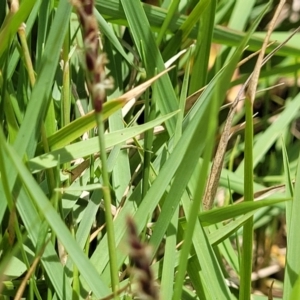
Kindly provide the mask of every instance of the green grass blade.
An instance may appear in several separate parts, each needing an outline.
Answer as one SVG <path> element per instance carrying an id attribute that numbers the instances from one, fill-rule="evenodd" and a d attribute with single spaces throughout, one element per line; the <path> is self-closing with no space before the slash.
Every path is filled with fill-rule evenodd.
<path id="1" fill-rule="evenodd" d="M 35 3 L 35 1 L 31 0 L 24 0 L 15 14 L 10 14 L 6 19 L 2 25 L 0 32 L 0 45 L 1 43 L 0 52 L 0 62 L 3 61 L 3 53 L 4 55 L 6 49 L 9 49 L 9 46 L 11 42 L 11 40 L 16 33 L 18 29 L 22 22 L 24 22 L 30 13 Z"/>
<path id="2" fill-rule="evenodd" d="M 36 157 L 31 159 L 28 163 L 29 167 L 33 172 L 37 172 L 47 168 L 51 168 L 56 166 L 58 162 L 58 157 L 60 157 L 60 163 L 64 163 L 72 161 L 74 159 L 91 155 L 99 151 L 98 139 L 95 136 L 94 138 L 76 143 L 62 148 Z M 116 131 L 106 135 L 106 146 L 108 149 L 144 132 L 145 131 L 158 125 L 173 117 L 177 112 L 173 112 L 165 116 L 160 117 L 143 125 L 131 127 L 124 130 Z"/>
<path id="3" fill-rule="evenodd" d="M 97 130 L 85 67 L 84 42 L 79 19 L 70 1 L 22 0 L 19 13 L 10 13 L 10 3 L 0 1 L 0 45 L 0 200 L 0 252 L 4 258 L 0 265 L 0 276 L 13 276 L 2 280 L 1 295 L 6 299 L 15 297 L 24 277 L 41 249 L 43 253 L 23 292 L 23 299 L 80 299 L 145 298 L 134 292 L 140 278 L 131 272 L 139 265 L 130 259 L 133 244 L 128 241 L 127 218 L 131 217 L 137 225 L 137 233 L 147 246 L 153 278 L 158 284 L 161 299 L 264 299 L 251 293 L 250 267 L 259 270 L 263 254 L 265 266 L 273 261 L 259 250 L 278 243 L 276 230 L 284 228 L 284 212 L 286 217 L 287 260 L 283 285 L 283 299 L 292 300 L 299 295 L 299 276 L 297 222 L 300 160 L 297 121 L 300 105 L 297 84 L 299 64 L 299 32 L 279 50 L 262 69 L 254 112 L 260 112 L 254 119 L 254 131 L 240 137 L 243 127 L 235 126 L 245 120 L 245 109 L 237 110 L 233 120 L 232 134 L 219 168 L 215 186 L 220 185 L 214 199 L 217 208 L 204 212 L 202 195 L 212 163 L 211 159 L 230 105 L 222 106 L 248 77 L 256 57 L 239 64 L 240 60 L 261 47 L 269 21 L 277 5 L 270 1 L 269 9 L 261 0 L 244 2 L 240 0 L 94 0 L 94 12 L 99 29 L 99 51 L 108 58 L 104 73 L 113 83 L 103 104 L 102 118 Z M 284 40 L 293 26 L 292 15 L 277 24 L 271 39 Z M 252 127 L 252 111 L 247 109 L 247 130 Z M 203 86 L 203 90 L 188 98 L 187 94 Z M 253 230 L 257 231 L 257 243 L 251 244 Z M 21 20 L 26 24 L 25 32 L 17 26 Z M 239 287 L 233 287 L 227 283 L 235 280 L 239 281 Z M 251 250 L 258 254 L 251 265 Z M 268 47 L 268 52 L 278 46 L 277 42 Z M 175 63 L 175 67 L 166 70 L 166 66 Z M 288 83 L 283 87 L 276 83 L 283 81 Z M 243 233 L 243 226 L 253 220 Z M 259 239 L 264 232 L 267 239 Z"/>
<path id="4" fill-rule="evenodd" d="M 204 11 L 200 18 L 200 22 L 198 35 L 195 53 L 193 68 L 191 75 L 189 93 L 190 95 L 201 88 L 206 85 L 207 81 L 208 71 L 207 73 L 210 54 L 212 38 L 213 31 L 214 25 L 214 19 L 216 8 L 217 0 L 212 0 Z"/>
<path id="5" fill-rule="evenodd" d="M 251 202 L 245 202 L 224 207 L 220 208 L 216 208 L 209 211 L 204 211 L 199 214 L 199 218 L 203 226 L 206 226 L 214 224 L 233 218 L 235 218 L 243 214 L 245 214 L 257 209 L 273 205 L 289 200 L 289 198 L 284 198 L 282 199 L 272 199 L 262 200 Z"/>
<path id="6" fill-rule="evenodd" d="M 185 174 L 185 170 L 189 170 L 188 165 L 191 165 L 190 170 L 194 167 L 195 163 L 193 159 L 197 161 L 199 153 L 203 150 L 203 144 L 198 143 L 198 137 L 204 135 L 206 125 L 208 121 L 202 118 L 205 114 L 205 110 L 200 110 L 196 116 L 191 121 L 189 125 L 189 129 L 184 132 L 181 138 L 171 154 L 169 158 L 163 166 L 158 176 L 154 182 L 143 200 L 134 216 L 139 232 L 144 228 L 146 221 L 145 215 L 151 214 L 163 195 L 167 189 L 175 173 L 181 174 Z M 115 221 L 115 228 L 119 229 L 116 233 L 116 241 L 117 245 L 124 237 L 125 233 L 124 223 L 125 223 L 126 214 L 130 213 L 135 214 L 130 200 L 124 207 Z M 184 184 L 178 176 L 178 182 L 173 182 L 172 186 L 174 186 L 173 192 L 167 195 L 172 199 L 171 205 L 169 205 L 169 213 L 165 208 L 164 210 L 168 215 L 167 220 L 171 219 L 177 204 L 173 200 L 178 203 L 181 195 L 178 191 L 177 187 L 179 183 L 179 190 L 181 190 Z M 97 265 L 97 269 L 101 272 L 106 265 L 108 257 L 103 255 L 106 244 L 104 239 L 102 243 L 97 248 L 92 257 L 92 262 Z M 160 234 L 164 235 L 168 221 L 156 227 L 156 233 L 159 229 L 160 233 L 154 245 L 154 234 L 151 239 L 155 251 L 158 247 Z M 137 188 L 135 193 L 132 194 L 133 199 L 136 199 L 139 190 Z M 163 218 L 167 215 L 161 215 L 160 218 Z M 161 225 L 164 227 L 161 229 Z"/>
<path id="7" fill-rule="evenodd" d="M 228 27 L 237 30 L 243 30 L 251 13 L 253 7 L 255 3 L 255 0 L 246 1 L 246 2 L 242 0 L 238 0 L 234 2 L 236 3 L 235 4 L 229 20 Z"/>
<path id="8" fill-rule="evenodd" d="M 200 172 L 198 174 L 198 186 L 195 191 L 194 198 L 188 213 L 188 225 L 184 235 L 184 241 L 181 253 L 174 289 L 173 300 L 177 300 L 181 299 L 182 289 L 183 284 L 188 261 L 188 258 L 193 240 L 193 235 L 196 227 L 198 211 L 201 209 L 202 199 L 203 193 L 205 189 L 205 181 L 201 179 L 206 177 L 209 167 L 214 145 L 214 137 L 217 127 L 217 117 L 219 109 L 219 102 L 218 104 L 219 96 L 219 83 L 218 81 L 215 87 L 215 92 L 212 96 L 209 102 L 206 114 L 210 116 L 206 129 L 206 137 L 205 142 L 206 146 L 204 150 L 203 161 Z M 229 295 L 229 291 L 224 284 L 220 284 L 220 288 L 214 291 L 217 298 L 222 294 L 226 296 Z M 210 249 L 207 242 L 207 254 L 203 251 L 204 256 L 211 257 L 210 261 L 214 263 L 214 258 L 212 249 Z M 207 241 L 204 234 L 204 232 L 200 227 L 200 236 L 203 232 L 202 240 Z M 205 271 L 204 261 L 200 262 L 201 269 Z M 212 9 L 215 10 L 215 3 L 212 4 Z M 218 271 L 216 277 L 221 274 Z"/>
<path id="9" fill-rule="evenodd" d="M 176 0 L 172 1 L 168 10 L 167 9 L 167 14 L 166 18 L 163 23 L 157 37 L 156 42 L 158 46 L 160 45 L 162 41 L 168 27 L 170 23 L 175 17 L 176 11 L 180 2 L 180 0 Z"/>
<path id="10" fill-rule="evenodd" d="M 95 112 L 93 111 L 75 120 L 66 126 L 65 126 L 48 137 L 48 141 L 49 145 L 52 150 L 60 148 L 72 142 L 88 131 L 95 127 Z M 104 118 L 106 119 L 115 112 L 119 110 L 124 105 L 124 101 L 114 100 L 116 101 L 112 101 L 106 102 L 103 106 L 103 110 Z M 38 145 L 41 147 L 41 144 Z"/>
<path id="11" fill-rule="evenodd" d="M 173 277 L 175 265 L 176 248 L 177 234 L 178 220 L 179 206 L 177 206 L 166 233 L 166 238 L 165 255 L 163 263 L 163 267 L 161 283 L 162 289 L 161 295 L 163 299 L 172 299 L 173 293 Z M 174 140 L 175 146 L 179 140 L 182 134 L 182 121 L 184 116 L 184 112 L 185 100 L 187 96 L 189 78 L 190 68 L 190 64 L 188 64 L 185 73 L 180 97 L 180 101 L 179 105 L 180 111 L 177 118 Z"/>
<path id="12" fill-rule="evenodd" d="M 101 29 L 101 33 L 107 37 L 110 41 L 111 43 L 124 58 L 130 65 L 133 65 L 133 63 L 124 50 L 119 40 L 112 29 L 99 12 L 96 9 L 95 14 L 95 16 L 98 22 Z"/>
<path id="13" fill-rule="evenodd" d="M 294 194 L 291 175 L 287 151 L 286 147 L 285 147 L 283 139 L 282 140 L 282 152 L 284 168 L 285 183 L 286 189 L 286 197 L 290 197 L 293 198 Z M 287 230 L 286 228 L 287 233 L 287 237 L 289 240 L 289 233 L 290 225 L 289 223 L 292 218 L 291 219 L 292 212 L 293 202 L 287 202 L 286 205 L 286 216 Z"/>
<path id="14" fill-rule="evenodd" d="M 295 285 L 299 283 L 300 265 L 299 256 L 300 250 L 299 237 L 299 230 L 298 228 L 299 224 L 300 202 L 298 201 L 300 196 L 300 157 L 298 163 L 294 193 L 292 207 L 287 215 L 291 219 L 287 220 L 289 237 L 288 237 L 286 262 L 285 271 L 284 291 L 284 295 L 283 299 L 291 299 L 292 292 Z"/>
<path id="15" fill-rule="evenodd" d="M 32 156 L 35 150 L 37 137 L 36 135 L 39 131 L 42 117 L 44 114 L 48 105 L 46 100 L 48 100 L 52 83 L 52 79 L 56 70 L 58 59 L 64 36 L 64 32 L 68 24 L 66 21 L 66 17 L 71 11 L 71 5 L 66 1 L 61 1 L 57 10 L 56 16 L 53 22 L 49 36 L 43 60 L 43 65 L 39 73 L 40 81 L 39 78 L 31 94 L 31 100 L 27 108 L 26 114 L 15 141 L 14 146 L 18 151 L 19 155 L 23 157 L 26 151 L 29 150 L 29 156 Z M 11 168 L 8 164 L 8 170 L 12 169 L 12 173 L 10 175 L 10 181 L 14 182 L 16 177 L 16 173 L 13 173 L 15 168 Z M 6 207 L 4 201 L 3 204 L 0 208 L 0 216 L 2 216 Z M 0 197 L 4 196 L 2 186 L 0 186 Z M 24 5 L 28 4 L 29 1 L 25 1 Z"/>
<path id="16" fill-rule="evenodd" d="M 181 25 L 175 32 L 173 36 L 168 42 L 166 46 L 163 50 L 163 57 L 167 57 L 167 58 L 171 57 L 176 54 L 179 48 L 180 44 L 186 42 L 192 30 L 199 21 L 206 9 L 209 4 L 209 0 L 205 0 L 197 3 L 193 9 L 188 16 Z"/>
<path id="17" fill-rule="evenodd" d="M 249 98 L 246 98 L 245 101 L 246 118 L 245 137 L 245 146 L 244 155 L 245 159 L 244 178 L 244 196 L 245 202 L 251 202 L 254 200 L 253 197 L 254 192 L 253 183 L 253 116 L 253 104 Z M 250 299 L 251 289 L 252 258 L 253 244 L 253 226 L 254 224 L 252 216 L 245 223 L 243 229 L 243 239 L 241 259 L 240 272 L 241 281 L 240 282 L 240 288 L 239 299 Z"/>
<path id="18" fill-rule="evenodd" d="M 96 6 L 97 8 L 105 18 L 108 18 L 114 22 L 119 24 L 128 25 L 123 11 L 119 4 L 119 0 L 110 0 L 109 2 L 104 0 L 96 0 Z M 241 40 L 245 37 L 245 33 L 234 30 L 224 26 L 216 25 L 214 29 L 213 42 L 235 47 L 239 45 Z M 166 17 L 167 11 L 158 7 L 145 4 L 143 4 L 144 10 L 152 29 L 158 31 Z M 295 46 L 289 46 L 289 44 L 280 49 L 276 54 L 284 57 L 293 56 L 297 57 L 299 52 L 299 44 L 295 42 Z M 170 32 L 176 33 L 189 16 L 182 15 L 172 22 L 169 27 Z M 260 49 L 263 41 L 264 40 L 253 35 L 249 40 L 249 50 L 256 51 Z M 189 35 L 189 38 L 196 39 L 198 31 L 197 26 L 194 26 Z M 269 47 L 267 51 L 272 51 L 280 43 L 275 43 Z"/>
<path id="19" fill-rule="evenodd" d="M 16 202 L 16 206 L 18 213 L 20 216 L 28 233 L 28 236 L 35 247 L 38 243 L 39 235 L 39 231 L 42 225 L 42 221 L 36 209 L 28 195 L 23 188 L 19 180 L 14 188 L 12 181 L 9 181 L 9 187 L 11 195 L 18 195 L 18 201 Z M 71 288 L 68 279 L 58 258 L 53 245 L 49 242 L 46 246 L 43 253 L 42 262 L 45 269 L 48 277 L 54 289 L 60 298 L 67 297 L 71 297 Z M 6 154 L 7 148 L 3 139 L 2 130 L 0 136 L 1 143 L 4 145 L 3 150 L 5 151 L 7 176 L 9 178 L 11 177 L 12 173 L 15 174 L 15 169 L 13 163 Z M 4 194 L 1 199 L 6 199 Z M 62 286 L 61 282 L 64 282 L 64 285 Z M 5 203 L 5 201 L 1 201 L 1 203 Z M 29 174 L 28 177 L 32 177 Z"/>
<path id="20" fill-rule="evenodd" d="M 20 155 L 24 155 L 27 149 L 30 158 L 33 154 L 37 143 L 37 136 L 39 132 L 41 123 L 47 109 L 53 80 L 57 66 L 60 52 L 68 25 L 67 19 L 68 19 L 71 12 L 71 5 L 66 1 L 61 1 L 58 6 L 54 20 L 51 27 L 41 64 L 38 74 L 37 81 L 33 89 L 30 102 L 29 102 L 24 119 L 15 143 L 15 147 Z"/>
<path id="21" fill-rule="evenodd" d="M 156 72 L 162 72 L 165 68 L 161 55 L 157 47 L 148 21 L 140 1 L 138 0 L 127 1 L 121 0 L 122 5 L 128 22 L 130 26 L 131 32 L 135 45 L 137 48 L 140 56 L 143 61 L 148 77 L 156 76 Z M 178 101 L 168 75 L 161 77 L 156 83 L 157 95 L 156 104 L 163 115 L 174 111 L 178 108 Z M 175 130 L 175 119 L 170 119 L 166 124 L 170 136 Z"/>
<path id="22" fill-rule="evenodd" d="M 98 274 L 88 259 L 80 249 L 63 222 L 51 204 L 37 184 L 27 169 L 22 163 L 22 162 L 13 149 L 6 146 L 5 147 L 6 154 L 10 159 L 18 173 L 23 183 L 26 187 L 35 203 L 49 224 L 49 225 L 55 233 L 60 241 L 64 246 L 68 253 L 75 263 L 82 275 L 98 298 L 107 296 L 110 292 L 107 286 L 103 283 Z"/>

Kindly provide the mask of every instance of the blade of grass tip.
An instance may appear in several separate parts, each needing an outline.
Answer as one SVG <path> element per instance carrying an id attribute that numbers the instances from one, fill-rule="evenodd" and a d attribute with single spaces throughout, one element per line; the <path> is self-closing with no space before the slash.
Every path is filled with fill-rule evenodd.
<path id="1" fill-rule="evenodd" d="M 246 90 L 245 109 L 246 117 L 245 140 L 244 161 L 245 159 L 244 180 L 244 197 L 245 201 L 253 201 L 254 188 L 253 187 L 253 106 L 261 67 L 265 53 L 271 34 L 274 29 L 275 23 L 286 0 L 281 0 L 276 10 L 269 27 L 260 52 L 252 75 L 247 89 Z M 240 283 L 240 288 L 239 299 L 250 299 L 251 295 L 251 283 L 252 261 L 253 226 L 253 216 L 245 224 L 243 230 L 243 242 L 241 262 Z"/>
<path id="2" fill-rule="evenodd" d="M 232 7 L 233 7 L 235 0 L 225 0 L 227 1 L 221 0 L 218 4 L 215 19 L 216 17 L 216 24 L 220 24 L 224 23 L 224 19 L 227 17 L 230 12 Z"/>
<path id="3" fill-rule="evenodd" d="M 52 3 L 48 1 L 41 1 L 38 18 L 37 30 L 38 30 L 37 34 L 36 49 L 36 55 L 35 64 L 36 68 L 39 68 L 42 60 L 42 57 L 47 37 L 47 33 L 49 29 L 49 22 L 51 19 L 50 15 L 52 12 L 53 7 L 53 3 Z"/>
<path id="4" fill-rule="evenodd" d="M 188 16 L 181 25 L 179 29 L 179 31 L 182 31 L 182 40 L 185 41 L 189 36 L 191 32 L 195 27 L 195 26 L 199 20 L 199 19 L 205 11 L 210 1 L 206 0 L 202 1 L 199 1 L 195 6 Z"/>
<path id="5" fill-rule="evenodd" d="M 26 38 L 25 28 L 26 28 L 24 23 L 22 23 L 19 28 L 18 30 L 18 34 L 20 41 L 22 49 L 22 52 L 26 66 L 26 70 L 27 70 L 31 87 L 33 87 L 35 83 L 35 76 L 32 62 Z"/>
<path id="6" fill-rule="evenodd" d="M 278 198 L 280 199 L 274 198 L 276 199 L 270 199 L 255 201 L 249 201 L 236 204 L 232 204 L 224 207 L 219 208 L 215 208 L 209 211 L 201 212 L 198 217 L 202 224 L 206 226 L 225 221 L 234 218 L 236 218 L 242 214 L 245 214 L 254 210 L 268 206 L 291 200 L 291 198 Z M 184 218 L 181 219 L 184 220 Z"/>
<path id="7" fill-rule="evenodd" d="M 40 11 L 41 0 L 37 0 L 39 1 L 35 1 L 34 7 L 32 9 L 29 16 L 26 21 L 26 37 L 29 37 L 33 26 L 36 20 L 37 15 L 41 12 Z M 14 73 L 15 71 L 15 69 L 19 61 L 20 57 L 20 53 L 19 49 L 15 48 L 10 58 L 8 68 L 8 72 L 7 77 L 10 79 Z M 39 14 L 39 18 L 40 16 L 40 14 Z"/>

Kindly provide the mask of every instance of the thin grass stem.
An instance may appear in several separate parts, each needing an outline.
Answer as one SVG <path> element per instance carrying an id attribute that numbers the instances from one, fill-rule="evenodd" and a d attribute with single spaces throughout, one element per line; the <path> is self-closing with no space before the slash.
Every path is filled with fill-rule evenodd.
<path id="1" fill-rule="evenodd" d="M 106 226 L 108 245 L 109 257 L 109 261 L 111 273 L 111 278 L 112 290 L 115 296 L 115 300 L 119 298 L 117 292 L 119 287 L 118 268 L 116 250 L 115 238 L 115 234 L 113 220 L 111 210 L 111 202 L 110 185 L 108 171 L 107 162 L 107 158 L 105 145 L 104 128 L 104 124 L 102 112 L 95 114 L 97 123 L 100 153 L 101 162 L 102 166 L 102 179 L 103 181 L 102 186 L 104 202 L 105 214 Z"/>
<path id="2" fill-rule="evenodd" d="M 245 149 L 244 154 L 245 158 L 244 181 L 244 201 L 253 201 L 253 135 L 253 106 L 251 100 L 248 98 L 246 98 L 245 103 L 246 122 L 245 133 Z M 250 299 L 251 293 L 251 283 L 252 261 L 253 230 L 253 216 L 245 224 L 243 230 L 243 239 L 241 263 L 240 269 L 241 271 L 240 290 L 239 299 Z"/>

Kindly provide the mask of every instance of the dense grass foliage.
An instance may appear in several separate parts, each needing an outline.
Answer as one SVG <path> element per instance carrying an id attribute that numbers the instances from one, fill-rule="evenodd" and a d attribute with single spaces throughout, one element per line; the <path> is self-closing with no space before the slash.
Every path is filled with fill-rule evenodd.
<path id="1" fill-rule="evenodd" d="M 0 0 L 0 238 L 0 291 L 1 299 L 192 299 L 300 299 L 300 274 L 298 217 L 300 213 L 299 116 L 300 103 L 299 74 L 300 33 L 292 33 L 300 23 L 295 3 L 283 5 L 273 29 L 271 24 L 279 1 L 177 0 L 140 1 L 136 0 L 103 0 L 43 1 L 24 0 L 20 2 Z M 250 81 L 264 41 L 268 44 L 265 60 L 258 64 Z M 268 28 L 273 31 L 269 43 L 265 37 Z"/>

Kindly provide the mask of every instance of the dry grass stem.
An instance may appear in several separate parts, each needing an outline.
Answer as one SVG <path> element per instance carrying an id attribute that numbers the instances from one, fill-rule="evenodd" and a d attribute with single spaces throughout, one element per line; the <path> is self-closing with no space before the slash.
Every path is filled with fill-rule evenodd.
<path id="1" fill-rule="evenodd" d="M 273 29 L 281 8 L 285 1 L 284 0 L 280 2 L 280 3 L 276 11 L 268 31 L 258 58 L 257 63 L 253 72 L 248 78 L 241 88 L 236 98 L 232 104 L 231 108 L 228 114 L 223 131 L 216 153 L 212 166 L 208 181 L 206 187 L 203 199 L 203 207 L 205 211 L 211 209 L 217 190 L 220 176 L 222 170 L 224 159 L 225 154 L 228 142 L 230 138 L 231 126 L 233 118 L 235 114 L 236 108 L 246 89 L 250 85 L 251 85 L 246 92 L 249 97 L 253 103 L 256 92 L 257 83 L 260 72 L 261 67 L 295 34 L 298 30 L 298 29 L 293 32 L 289 37 L 289 38 L 282 43 L 268 55 L 264 58 L 265 51 L 269 43 L 269 39 Z"/>

